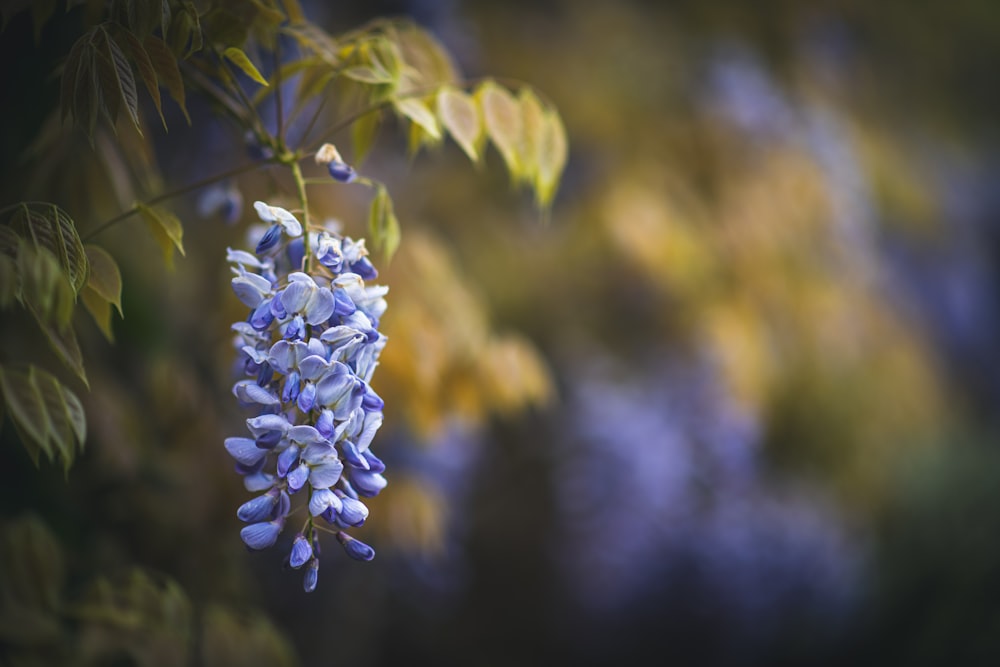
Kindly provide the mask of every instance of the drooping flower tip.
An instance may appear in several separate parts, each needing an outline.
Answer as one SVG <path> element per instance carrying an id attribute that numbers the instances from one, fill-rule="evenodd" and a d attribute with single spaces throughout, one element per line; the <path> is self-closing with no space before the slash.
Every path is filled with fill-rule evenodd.
<path id="1" fill-rule="evenodd" d="M 338 162 L 334 161 L 329 163 L 327 167 L 330 175 L 334 180 L 343 183 L 349 183 L 354 181 L 357 177 L 355 170 L 349 165 L 343 162 Z"/>
<path id="2" fill-rule="evenodd" d="M 356 174 L 353 168 L 345 162 L 336 147 L 331 143 L 325 143 L 318 150 L 315 156 L 316 163 L 321 166 L 326 166 L 332 178 L 343 183 L 348 183 L 356 179 Z"/>
<path id="3" fill-rule="evenodd" d="M 305 593 L 312 593 L 316 588 L 318 580 L 318 573 L 319 563 L 317 558 L 311 558 L 306 569 L 303 580 L 303 586 Z"/>
<path id="4" fill-rule="evenodd" d="M 375 552 L 373 548 L 367 544 L 348 535 L 342 531 L 337 533 L 337 539 L 342 545 L 346 553 L 355 560 L 370 561 L 374 558 Z"/>
<path id="5" fill-rule="evenodd" d="M 312 548 L 310 542 L 303 533 L 298 533 L 294 539 L 289 559 L 290 566 L 295 569 L 299 568 L 313 557 Z"/>

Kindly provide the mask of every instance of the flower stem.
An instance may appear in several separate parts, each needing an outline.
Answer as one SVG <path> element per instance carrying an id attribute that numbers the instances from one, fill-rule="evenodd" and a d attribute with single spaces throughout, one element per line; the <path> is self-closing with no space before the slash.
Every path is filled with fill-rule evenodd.
<path id="1" fill-rule="evenodd" d="M 306 192 L 306 181 L 303 175 L 298 161 L 292 159 L 290 166 L 295 183 L 297 192 L 302 210 L 304 235 L 304 253 L 302 270 L 306 273 L 309 273 L 311 259 L 311 255 L 308 232 L 310 226 L 309 221 L 307 193 Z"/>

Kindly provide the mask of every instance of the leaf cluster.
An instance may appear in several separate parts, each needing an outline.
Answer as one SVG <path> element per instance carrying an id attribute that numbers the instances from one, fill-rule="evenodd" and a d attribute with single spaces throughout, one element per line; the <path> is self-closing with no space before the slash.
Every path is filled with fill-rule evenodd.
<path id="1" fill-rule="evenodd" d="M 19 312 L 28 316 L 42 333 L 52 351 L 83 384 L 87 384 L 82 355 L 72 320 L 76 305 L 80 300 L 109 340 L 112 305 L 121 313 L 121 276 L 116 261 L 100 246 L 83 244 L 69 215 L 56 205 L 42 202 L 24 202 L 4 209 L 0 224 L 0 307 L 6 321 Z M 86 422 L 82 406 L 76 394 L 52 374 L 29 362 L 24 369 L 23 358 L 11 363 L 6 358 L 0 365 L 0 391 L 2 404 L 33 460 L 38 463 L 40 451 L 50 460 L 60 459 L 67 471 L 85 438 Z"/>
<path id="2" fill-rule="evenodd" d="M 90 579 L 77 596 L 66 593 L 67 576 L 63 548 L 42 519 L 28 514 L 0 526 L 0 641 L 4 657 L 14 664 L 63 664 L 102 665 L 127 655 L 130 664 L 146 666 L 204 664 L 293 665 L 297 662 L 287 641 L 266 618 L 256 613 L 237 613 L 226 607 L 211 604 L 202 610 L 196 609 L 183 589 L 174 580 L 137 568 L 115 577 L 98 576 Z"/>

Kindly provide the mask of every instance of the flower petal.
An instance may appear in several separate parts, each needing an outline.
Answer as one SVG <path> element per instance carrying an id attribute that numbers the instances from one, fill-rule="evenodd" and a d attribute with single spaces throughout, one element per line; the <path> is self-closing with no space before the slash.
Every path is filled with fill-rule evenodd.
<path id="1" fill-rule="evenodd" d="M 328 488 L 336 484 L 340 478 L 344 468 L 339 459 L 333 458 L 326 462 L 312 467 L 309 476 L 309 482 L 314 488 L 321 489 Z"/>
<path id="2" fill-rule="evenodd" d="M 289 565 L 294 569 L 298 569 L 313 557 L 312 549 L 309 541 L 304 534 L 300 533 L 295 536 L 289 558 Z"/>
<path id="3" fill-rule="evenodd" d="M 254 523 L 244 527 L 240 533 L 241 538 L 250 549 L 259 550 L 272 546 L 276 541 L 283 527 L 283 521 L 269 521 L 265 522 Z"/>
<path id="4" fill-rule="evenodd" d="M 241 437 L 230 437 L 225 440 L 224 446 L 232 457 L 240 463 L 245 465 L 252 466 L 257 463 L 267 455 L 267 450 L 258 448 L 254 440 L 249 438 Z"/>
<path id="5" fill-rule="evenodd" d="M 361 496 L 370 497 L 377 495 L 380 491 L 386 487 L 387 481 L 384 476 L 379 473 L 358 469 L 353 467 L 349 469 L 348 475 L 352 484 Z"/>
<path id="6" fill-rule="evenodd" d="M 373 559 L 375 554 L 374 549 L 370 546 L 342 532 L 338 532 L 337 538 L 344 548 L 346 553 L 352 558 L 356 560 L 369 561 Z"/>

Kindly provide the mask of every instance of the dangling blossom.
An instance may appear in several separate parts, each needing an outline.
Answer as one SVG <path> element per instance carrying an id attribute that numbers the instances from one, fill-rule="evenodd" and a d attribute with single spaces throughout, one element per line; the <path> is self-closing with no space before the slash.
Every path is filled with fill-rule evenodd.
<path id="1" fill-rule="evenodd" d="M 247 525 L 239 533 L 249 550 L 265 549 L 276 544 L 296 505 L 306 505 L 302 526 L 298 526 L 288 556 L 288 566 L 304 571 L 303 587 L 308 593 L 317 586 L 319 562 L 319 528 L 325 524 L 353 560 L 372 560 L 374 549 L 345 532 L 366 522 L 369 510 L 361 498 L 374 496 L 386 486 L 385 465 L 371 450 L 371 443 L 383 420 L 383 401 L 371 386 L 372 376 L 387 338 L 377 330 L 386 305 L 387 288 L 364 284 L 378 276 L 362 240 L 356 241 L 330 230 L 304 234 L 301 223 L 285 209 L 258 201 L 253 206 L 266 228 L 256 244 L 255 252 L 227 249 L 227 260 L 233 267 L 232 290 L 247 309 L 247 319 L 232 326 L 241 379 L 234 384 L 233 395 L 253 415 L 246 420 L 247 434 L 226 439 L 225 446 L 253 497 L 238 508 L 236 517 Z"/>

